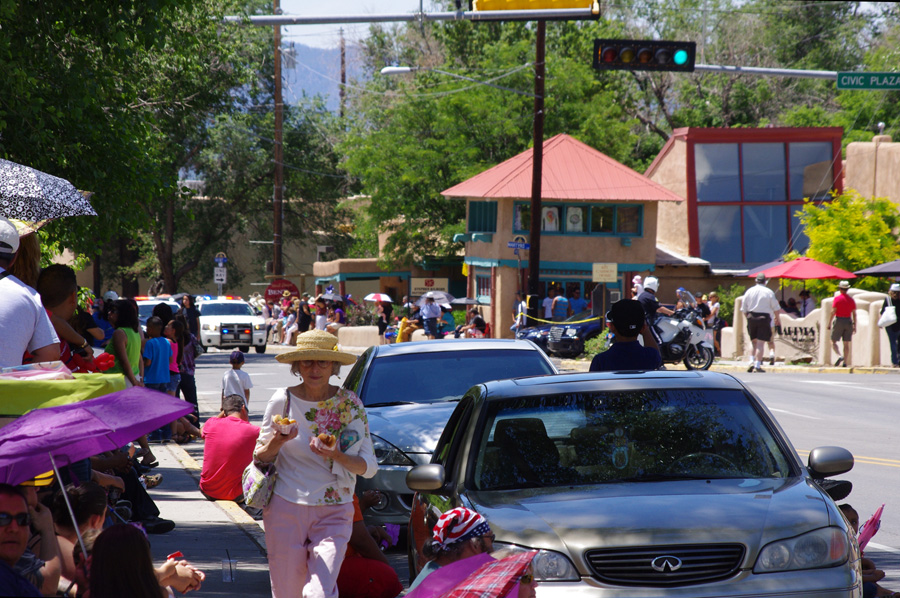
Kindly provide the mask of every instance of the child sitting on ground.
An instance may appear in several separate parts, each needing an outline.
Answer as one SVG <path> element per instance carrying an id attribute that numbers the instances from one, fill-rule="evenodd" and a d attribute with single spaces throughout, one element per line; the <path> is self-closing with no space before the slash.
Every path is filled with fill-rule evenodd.
<path id="1" fill-rule="evenodd" d="M 662 362 L 660 352 L 646 322 L 643 306 L 636 300 L 624 299 L 613 304 L 606 317 L 608 327 L 613 334 L 612 345 L 608 350 L 595 356 L 590 365 L 589 371 L 652 370 L 660 369 Z M 644 346 L 638 342 L 638 335 L 643 336 Z"/>
<path id="2" fill-rule="evenodd" d="M 875 564 L 870 558 L 862 557 L 861 562 L 863 585 L 863 598 L 887 597 L 900 596 L 900 593 L 889 591 L 876 583 L 885 577 L 885 572 L 876 568 Z M 855 534 L 858 534 L 859 528 L 859 514 L 848 502 L 838 506 Z"/>

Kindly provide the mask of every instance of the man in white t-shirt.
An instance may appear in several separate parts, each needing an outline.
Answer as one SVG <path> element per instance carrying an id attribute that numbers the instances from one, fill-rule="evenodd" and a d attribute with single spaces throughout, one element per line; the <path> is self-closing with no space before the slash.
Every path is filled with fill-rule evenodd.
<path id="1" fill-rule="evenodd" d="M 0 344 L 0 367 L 6 367 L 22 365 L 22 359 L 26 350 L 32 354 L 35 362 L 54 361 L 60 359 L 59 340 L 36 291 L 8 272 L 15 259 L 19 246 L 19 234 L 14 225 L 6 218 L 0 216 L 0 328 L 3 332 L 3 340 Z"/>
<path id="2" fill-rule="evenodd" d="M 547 297 L 543 299 L 542 304 L 544 316 L 544 320 L 551 321 L 552 319 L 552 308 L 553 302 L 556 292 L 555 287 L 551 285 L 548 288 L 548 292 Z"/>
<path id="3" fill-rule="evenodd" d="M 244 363 L 244 355 L 240 350 L 234 350 L 230 357 L 231 369 L 226 372 L 223 376 L 222 385 L 222 399 L 231 395 L 237 395 L 245 397 L 246 406 L 249 412 L 250 389 L 253 385 L 249 375 L 241 370 Z"/>

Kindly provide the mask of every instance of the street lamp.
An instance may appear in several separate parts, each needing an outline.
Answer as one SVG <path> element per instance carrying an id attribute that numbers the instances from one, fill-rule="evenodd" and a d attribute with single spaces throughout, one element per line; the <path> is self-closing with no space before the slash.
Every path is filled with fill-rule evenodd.
<path id="1" fill-rule="evenodd" d="M 380 74 L 387 75 L 403 74 L 419 70 L 432 71 L 448 76 L 534 98 L 533 137 L 533 155 L 530 238 L 528 294 L 534 297 L 538 295 L 540 268 L 540 246 L 542 159 L 543 147 L 545 56 L 545 21 L 538 20 L 536 32 L 536 59 L 534 63 L 534 93 L 524 92 L 433 68 L 401 66 L 389 66 L 382 69 Z M 530 317 L 537 317 L 537 301 L 527 306 Z"/>

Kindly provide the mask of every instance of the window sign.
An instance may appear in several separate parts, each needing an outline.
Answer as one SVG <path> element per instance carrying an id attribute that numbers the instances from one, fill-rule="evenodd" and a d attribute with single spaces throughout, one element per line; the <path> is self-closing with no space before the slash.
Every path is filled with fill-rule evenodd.
<path id="1" fill-rule="evenodd" d="M 566 210 L 566 232 L 573 233 L 585 233 L 584 208 L 580 207 L 568 207 Z"/>
<path id="2" fill-rule="evenodd" d="M 559 213 L 559 208 L 555 206 L 542 208 L 542 231 L 553 232 L 560 232 Z"/>

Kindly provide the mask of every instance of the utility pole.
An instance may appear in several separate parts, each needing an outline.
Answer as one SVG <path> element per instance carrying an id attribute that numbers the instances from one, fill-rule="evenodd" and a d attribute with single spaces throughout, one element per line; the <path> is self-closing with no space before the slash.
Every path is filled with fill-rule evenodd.
<path id="1" fill-rule="evenodd" d="M 541 20 L 537 22 L 536 41 L 535 78 L 533 129 L 533 166 L 531 207 L 528 294 L 534 297 L 538 297 L 539 285 L 540 261 L 540 246 L 542 198 L 541 194 L 542 180 L 542 158 L 544 113 L 545 45 L 545 21 Z M 534 305 L 528 305 L 530 316 L 537 317 L 538 305 L 536 301 Z"/>
<path id="2" fill-rule="evenodd" d="M 274 140 L 274 182 L 273 205 L 273 269 L 272 274 L 277 277 L 283 275 L 284 271 L 282 257 L 283 191 L 283 108 L 281 62 L 281 25 L 277 23 L 274 27 Z M 281 15 L 280 0 L 273 0 L 273 14 Z"/>
<path id="3" fill-rule="evenodd" d="M 339 90 L 339 117 L 342 121 L 344 117 L 346 78 L 346 60 L 345 41 L 343 29 L 342 27 L 340 30 L 340 82 L 341 82 Z"/>

